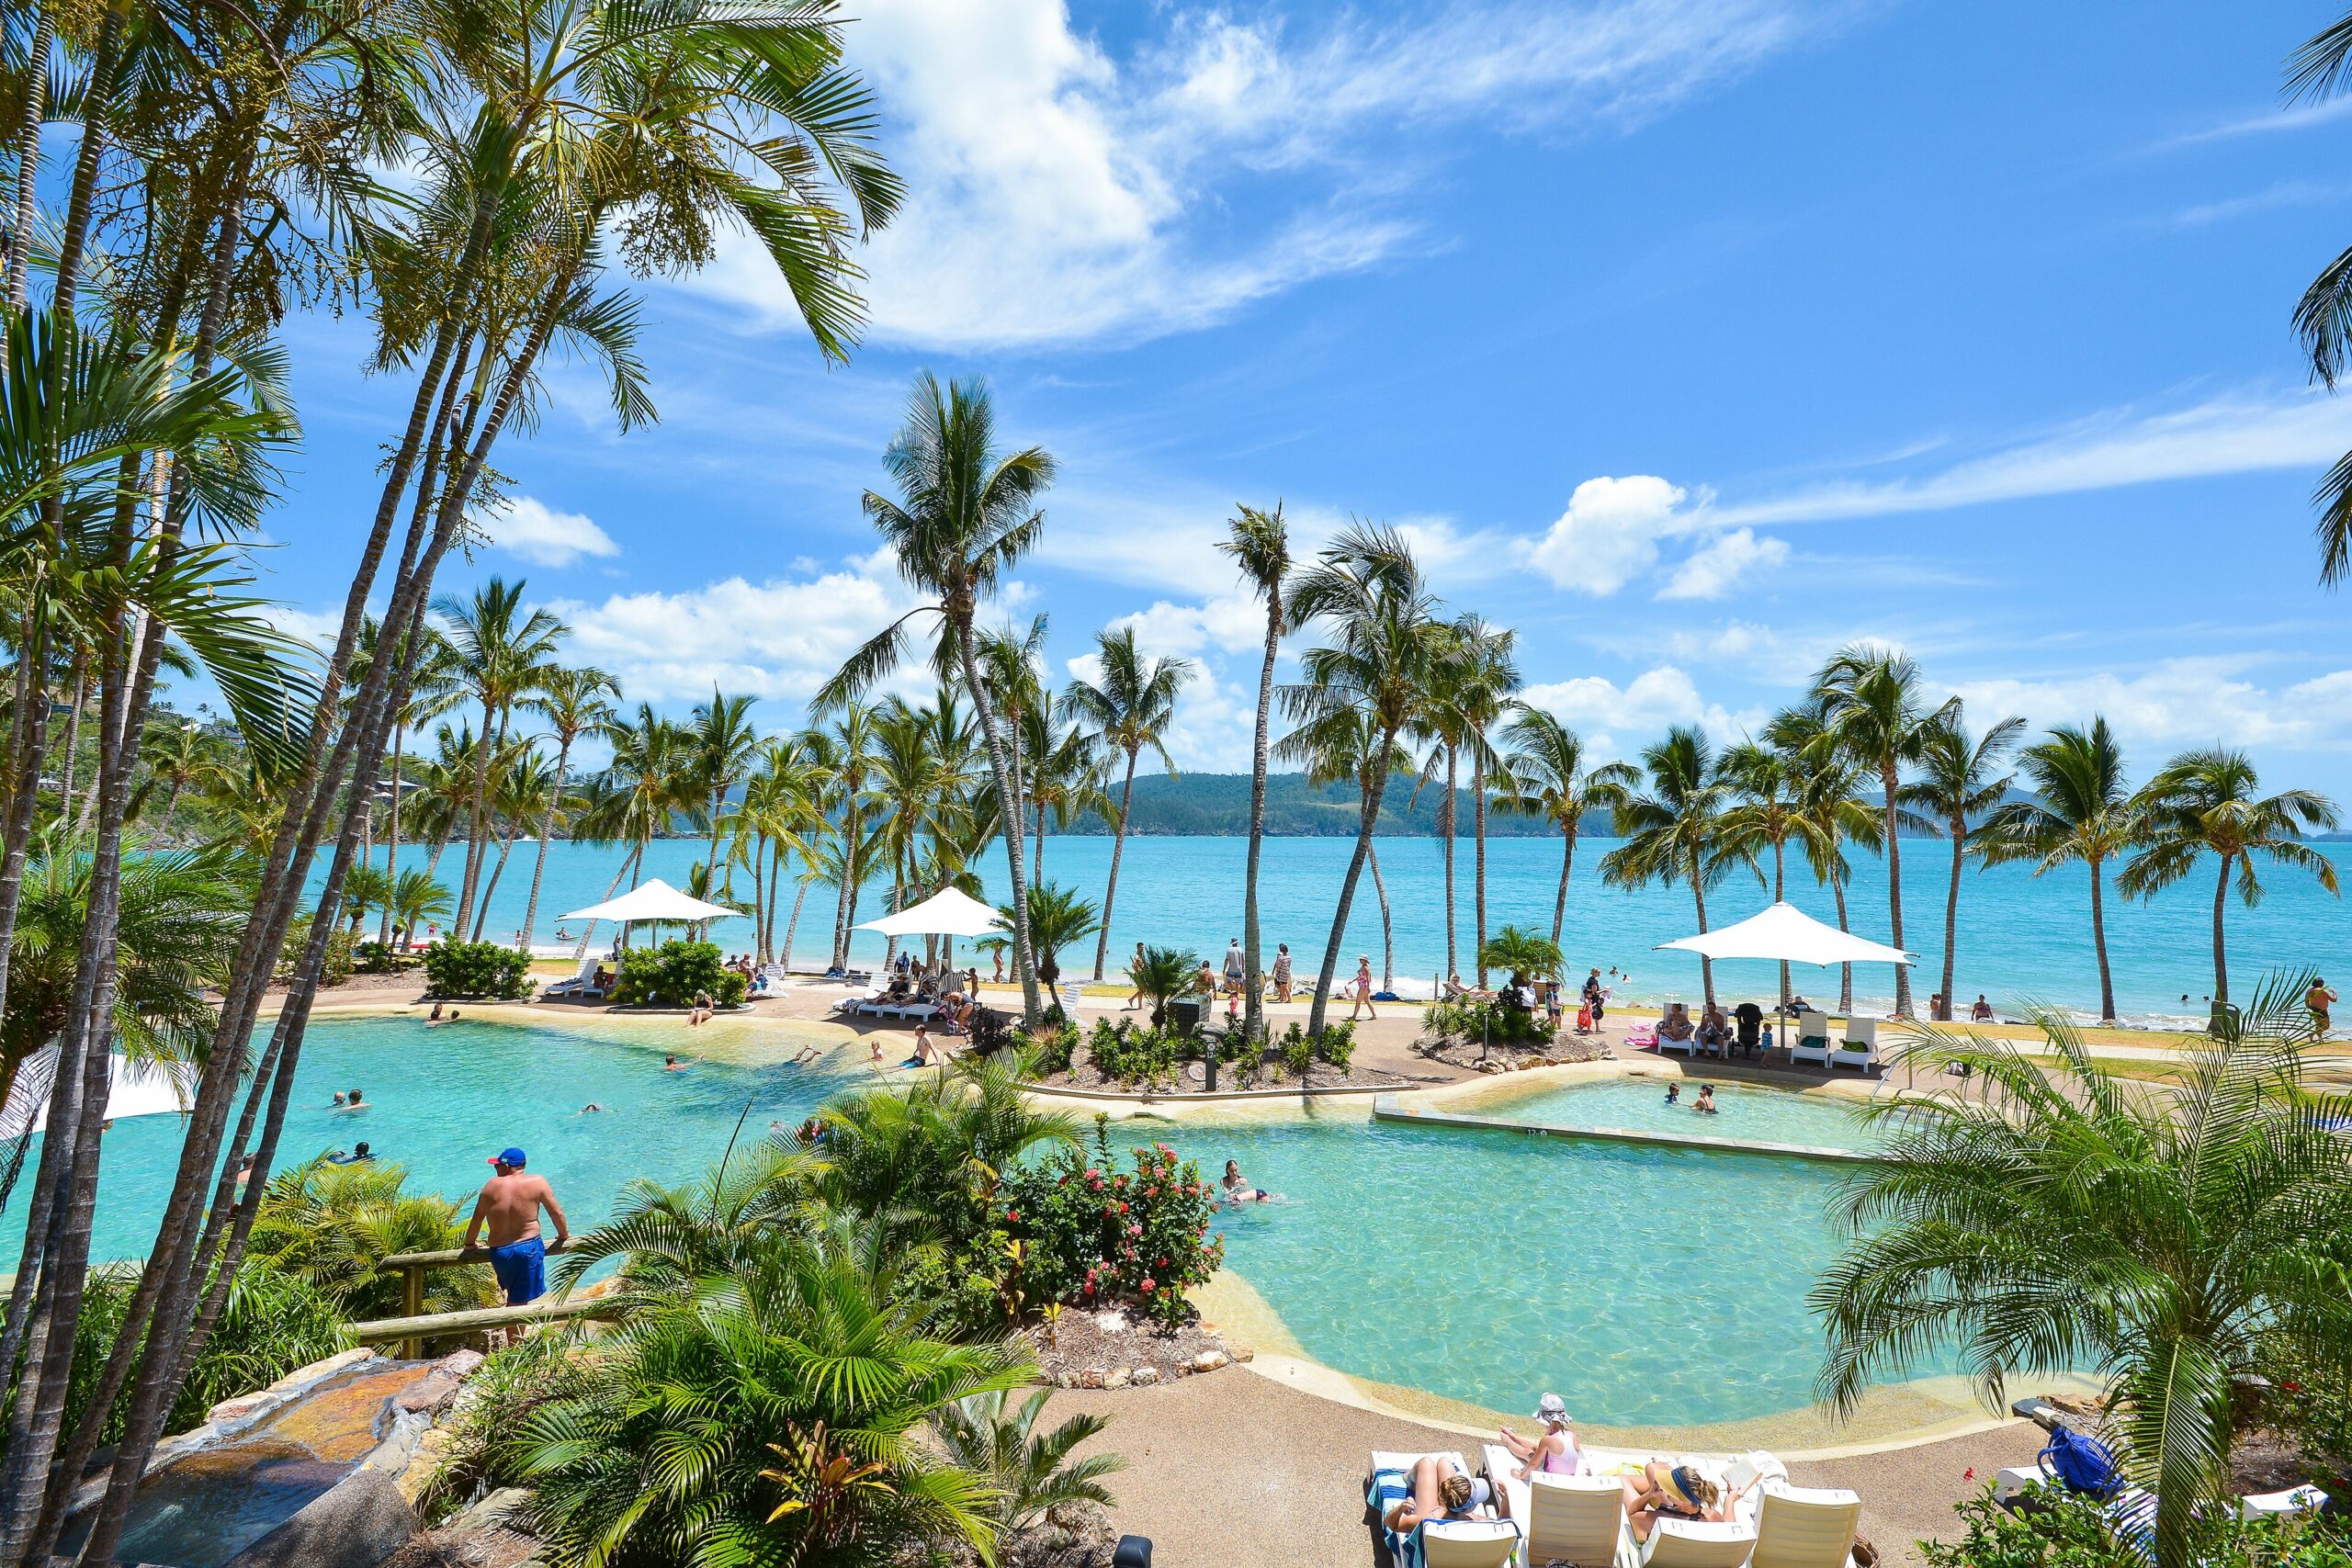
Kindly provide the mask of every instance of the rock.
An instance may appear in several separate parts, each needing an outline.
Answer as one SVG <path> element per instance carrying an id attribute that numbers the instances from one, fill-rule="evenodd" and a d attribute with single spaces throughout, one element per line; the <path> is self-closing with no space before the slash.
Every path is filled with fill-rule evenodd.
<path id="1" fill-rule="evenodd" d="M 438 1412 L 452 1402 L 461 1385 L 458 1377 L 436 1366 L 424 1377 L 400 1393 L 395 1399 L 396 1407 L 404 1412 L 427 1414 Z"/>
<path id="2" fill-rule="evenodd" d="M 1191 1370 L 1196 1373 L 1213 1371 L 1228 1364 L 1230 1359 L 1223 1350 L 1204 1350 L 1193 1357 L 1189 1364 Z"/>
<path id="3" fill-rule="evenodd" d="M 1142 1387 L 1156 1384 L 1159 1380 L 1160 1374 L 1159 1369 L 1149 1366 L 1136 1368 L 1130 1380 L 1133 1386 Z"/>
<path id="4" fill-rule="evenodd" d="M 234 1397 L 217 1404 L 208 1412 L 207 1422 L 228 1430 L 239 1427 L 287 1403 L 286 1394 L 270 1391 L 261 1391 Z"/>
<path id="5" fill-rule="evenodd" d="M 1500 1064 L 1490 1062 L 1479 1065 L 1477 1070 L 1483 1075 L 1494 1075 L 1498 1074 L 1505 1070 Z"/>
<path id="6" fill-rule="evenodd" d="M 413 1506 L 419 1506 L 423 1496 L 441 1466 L 452 1440 L 450 1433 L 445 1428 L 434 1427 L 421 1434 L 408 1462 L 395 1481 L 401 1496 Z"/>
<path id="7" fill-rule="evenodd" d="M 1129 1325 L 1124 1313 L 1115 1309 L 1102 1311 L 1095 1315 L 1096 1326 L 1105 1333 L 1125 1333 Z"/>
<path id="8" fill-rule="evenodd" d="M 1102 1385 L 1105 1390 L 1116 1390 L 1127 1387 L 1133 1379 L 1129 1370 L 1123 1368 L 1112 1370 L 1103 1380 Z"/>
<path id="9" fill-rule="evenodd" d="M 486 1359 L 481 1352 L 469 1348 L 460 1348 L 442 1358 L 435 1366 L 436 1371 L 445 1371 L 460 1380 L 469 1376 Z"/>
<path id="10" fill-rule="evenodd" d="M 458 1515 L 447 1528 L 454 1531 L 469 1533 L 500 1528 L 512 1528 L 510 1521 L 531 1495 L 527 1489 L 508 1486 L 492 1492 Z"/>
<path id="11" fill-rule="evenodd" d="M 1103 1368 L 1086 1368 L 1078 1373 L 1076 1386 L 1082 1389 L 1101 1389 L 1104 1387 L 1107 1374 Z"/>
<path id="12" fill-rule="evenodd" d="M 371 1348 L 358 1347 L 324 1359 L 294 1371 L 269 1386 L 269 1391 L 285 1392 L 301 1388 L 334 1373 L 375 1359 L 378 1353 Z"/>
<path id="13" fill-rule="evenodd" d="M 1245 1363 L 1252 1361 L 1254 1358 L 1254 1352 L 1247 1347 L 1236 1346 L 1230 1348 L 1230 1359 L 1237 1363 Z"/>

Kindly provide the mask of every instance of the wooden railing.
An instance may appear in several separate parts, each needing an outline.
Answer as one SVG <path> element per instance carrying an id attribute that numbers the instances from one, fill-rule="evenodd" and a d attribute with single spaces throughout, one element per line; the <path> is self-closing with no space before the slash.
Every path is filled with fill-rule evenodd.
<path id="1" fill-rule="evenodd" d="M 504 1306 L 437 1314 L 424 1313 L 424 1276 L 432 1270 L 489 1263 L 491 1250 L 483 1246 L 390 1255 L 379 1261 L 376 1272 L 402 1275 L 402 1316 L 346 1325 L 345 1335 L 356 1343 L 379 1344 L 398 1340 L 403 1359 L 420 1359 L 425 1337 L 576 1318 L 618 1315 L 619 1303 L 605 1298 L 578 1298 L 559 1302 L 544 1299 L 520 1306 Z M 552 1256 L 576 1249 L 575 1238 L 547 1243 L 547 1252 Z"/>

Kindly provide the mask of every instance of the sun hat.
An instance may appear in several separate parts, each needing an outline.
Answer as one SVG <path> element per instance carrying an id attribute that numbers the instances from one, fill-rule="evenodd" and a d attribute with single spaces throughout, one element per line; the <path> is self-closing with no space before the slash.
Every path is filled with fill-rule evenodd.
<path id="1" fill-rule="evenodd" d="M 1533 1414 L 1534 1418 L 1549 1422 L 1564 1422 L 1568 1418 L 1564 1400 L 1555 1393 L 1547 1392 L 1541 1397 L 1537 1410 Z"/>
<path id="2" fill-rule="evenodd" d="M 520 1146 L 509 1146 L 487 1161 L 493 1166 L 505 1166 L 517 1168 L 525 1168 L 526 1161 L 525 1151 Z"/>

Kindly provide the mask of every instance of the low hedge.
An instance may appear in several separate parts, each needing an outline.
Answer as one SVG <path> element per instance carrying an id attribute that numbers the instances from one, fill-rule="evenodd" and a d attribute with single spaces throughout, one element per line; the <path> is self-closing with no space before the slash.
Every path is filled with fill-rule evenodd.
<path id="1" fill-rule="evenodd" d="M 683 1008 L 691 1006 L 698 994 L 707 994 L 720 1006 L 732 1007 L 742 1003 L 748 991 L 748 981 L 724 964 L 720 949 L 711 942 L 672 940 L 656 948 L 629 949 L 623 952 L 613 997 L 616 1003 Z"/>
<path id="2" fill-rule="evenodd" d="M 444 942 L 426 948 L 424 957 L 427 996 L 437 998 L 514 999 L 528 996 L 537 984 L 528 974 L 530 959 L 527 953 L 493 942 L 459 943 Z"/>

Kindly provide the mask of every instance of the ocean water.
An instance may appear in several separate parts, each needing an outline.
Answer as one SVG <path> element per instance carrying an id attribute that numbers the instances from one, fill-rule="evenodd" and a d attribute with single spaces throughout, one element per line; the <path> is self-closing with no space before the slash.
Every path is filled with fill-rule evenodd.
<path id="1" fill-rule="evenodd" d="M 2077 866 L 2035 877 L 2022 865 L 1962 870 L 1954 990 L 1964 1002 L 1981 992 L 2006 1011 L 2029 999 L 2096 1013 L 2099 991 L 2089 931 L 2087 875 Z M 1126 844 L 1110 932 L 1109 969 L 1115 974 L 1136 941 L 1190 947 L 1214 956 L 1241 931 L 1245 839 L 1135 837 Z M 1586 837 L 1577 847 L 1562 940 L 1572 971 L 1615 967 L 1621 1001 L 1696 996 L 1699 959 L 1654 948 L 1698 929 L 1688 888 L 1613 889 L 1601 885 L 1597 863 L 1616 840 Z M 2188 881 L 2145 902 L 2124 901 L 2108 886 L 2106 921 L 2119 1010 L 2136 1021 L 2202 1022 L 2211 985 L 2211 863 Z M 2242 1000 L 2263 970 L 2312 965 L 2342 981 L 2352 976 L 2352 913 L 2307 874 L 2265 867 L 2266 898 L 2250 910 L 2233 900 L 2226 918 L 2233 993 Z M 1353 842 L 1327 837 L 1266 840 L 1259 890 L 1264 941 L 1289 942 L 1302 976 L 1312 976 L 1322 958 Z M 1434 838 L 1382 838 L 1375 845 L 1393 914 L 1396 974 L 1424 979 L 1442 972 L 1446 957 L 1442 845 Z M 1521 838 L 1488 841 L 1489 930 L 1512 922 L 1548 933 L 1562 856 L 1559 840 Z M 1940 840 L 1903 841 L 1905 945 L 1917 955 L 1913 988 L 1920 1002 L 1940 984 L 1949 849 Z M 551 942 L 562 912 L 600 902 L 627 852 L 622 848 L 559 842 L 549 845 L 536 941 Z M 1047 836 L 1043 874 L 1101 904 L 1112 851 L 1110 838 Z M 1853 930 L 1871 940 L 1890 940 L 1884 862 L 1859 855 L 1848 897 Z M 526 908 L 537 845 L 518 844 L 492 900 L 485 935 L 511 941 Z M 1360 953 L 1383 965 L 1380 910 L 1368 873 L 1362 881 L 1340 952 L 1343 978 Z M 828 953 L 835 894 L 821 886 L 808 892 L 792 954 L 796 963 L 821 964 Z M 1720 927 L 1762 909 L 1770 893 L 1742 874 L 1709 892 L 1709 924 Z M 1460 968 L 1473 968 L 1472 849 L 1466 838 L 1458 849 L 1456 930 Z M 644 874 L 682 886 L 704 850 L 699 839 L 653 844 Z M 1775 965 L 1742 960 L 1716 965 L 1718 987 L 1729 997 L 1770 997 Z M 1856 969 L 1857 1008 L 1884 1010 L 1894 991 L 1889 969 Z M 1831 894 L 1792 868 L 1789 901 L 1834 924 Z M 1793 982 L 1815 999 L 1836 997 L 1837 972 L 1797 966 Z M 1001 846 L 980 863 L 991 899 L 1002 898 L 1008 882 Z M 460 874 L 462 845 L 447 849 L 436 874 L 453 892 Z M 1060 955 L 1067 973 L 1091 973 L 1091 943 Z M 883 939 L 862 931 L 852 951 L 862 961 L 880 958 Z M 867 887 L 858 918 L 881 914 L 888 886 Z M 422 866 L 425 851 L 405 845 L 401 867 Z M 2352 845 L 2318 846 L 2341 866 Z M 751 924 L 742 920 L 731 943 L 748 948 Z M 731 942 L 725 921 L 713 938 Z"/>

